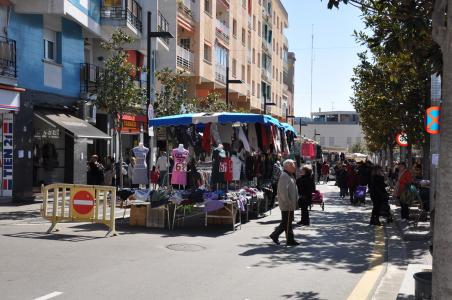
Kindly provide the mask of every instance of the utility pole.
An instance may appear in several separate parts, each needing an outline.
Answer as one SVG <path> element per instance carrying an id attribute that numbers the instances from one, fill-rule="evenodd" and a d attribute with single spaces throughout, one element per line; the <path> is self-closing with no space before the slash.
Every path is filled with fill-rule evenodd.
<path id="1" fill-rule="evenodd" d="M 310 93 L 310 107 L 311 117 L 312 119 L 312 115 L 313 97 L 313 71 L 314 53 L 314 24 L 312 24 L 312 28 L 311 43 L 311 74 Z"/>

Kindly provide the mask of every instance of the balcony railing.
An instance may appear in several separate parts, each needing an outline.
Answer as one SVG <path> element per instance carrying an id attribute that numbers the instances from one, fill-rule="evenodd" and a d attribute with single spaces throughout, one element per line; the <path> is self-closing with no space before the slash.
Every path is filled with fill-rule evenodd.
<path id="1" fill-rule="evenodd" d="M 263 50 L 267 52 L 267 53 L 271 53 L 272 51 L 272 44 L 268 42 L 268 41 L 263 38 L 262 41 L 262 46 Z"/>
<path id="2" fill-rule="evenodd" d="M 87 63 L 82 63 L 80 66 L 80 81 L 81 87 L 80 85 L 80 90 L 82 97 L 86 97 L 88 93 L 94 94 L 97 93 L 100 77 L 100 71 L 101 71 L 100 67 Z"/>
<path id="3" fill-rule="evenodd" d="M 220 82 L 222 83 L 226 83 L 226 66 L 218 64 L 216 65 L 215 74 L 215 79 Z"/>
<path id="4" fill-rule="evenodd" d="M 221 39 L 227 43 L 229 43 L 230 34 L 229 27 L 219 19 L 216 19 L 216 36 L 220 39 Z"/>
<path id="5" fill-rule="evenodd" d="M 272 74 L 271 70 L 270 70 L 263 68 L 261 69 L 262 75 L 267 81 L 271 81 L 272 79 Z"/>
<path id="6" fill-rule="evenodd" d="M 193 17 L 193 10 L 192 6 L 193 6 L 192 0 L 178 0 L 177 2 L 179 10 L 189 17 Z"/>
<path id="7" fill-rule="evenodd" d="M 178 66 L 189 72 L 193 72 L 194 68 L 194 56 L 192 52 L 178 45 L 177 48 L 177 66 Z"/>
<path id="8" fill-rule="evenodd" d="M 125 0 L 125 6 L 103 6 L 101 9 L 101 18 L 105 20 L 125 21 L 130 24 L 139 31 L 142 32 L 142 7 L 138 4 L 136 0 Z"/>
<path id="9" fill-rule="evenodd" d="M 0 37 L 0 75 L 13 78 L 17 77 L 16 53 L 16 44 L 15 40 L 9 39 L 5 37 Z"/>
<path id="10" fill-rule="evenodd" d="M 160 11 L 158 13 L 158 19 L 157 30 L 160 32 L 168 32 L 170 31 L 169 27 L 169 23 L 165 17 L 164 17 Z M 166 43 L 164 44 L 169 45 L 169 38 L 160 38 Z"/>

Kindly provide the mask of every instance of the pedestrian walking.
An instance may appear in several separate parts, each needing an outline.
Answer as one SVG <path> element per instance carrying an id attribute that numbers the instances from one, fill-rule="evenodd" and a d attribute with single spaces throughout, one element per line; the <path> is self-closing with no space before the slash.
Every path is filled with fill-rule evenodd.
<path id="1" fill-rule="evenodd" d="M 358 185 L 358 177 L 354 168 L 352 165 L 349 165 L 347 171 L 347 186 L 349 190 L 350 201 L 352 205 L 353 203 L 354 205 L 354 196 L 356 189 Z"/>
<path id="2" fill-rule="evenodd" d="M 294 211 L 296 210 L 298 195 L 297 185 L 294 177 L 296 170 L 295 162 L 292 160 L 285 160 L 283 164 L 283 171 L 279 179 L 278 186 L 278 201 L 282 216 L 281 223 L 270 236 L 274 243 L 279 245 L 280 243 L 278 239 L 281 233 L 286 232 L 286 244 L 289 246 L 295 246 L 300 244 L 295 241 L 292 225 L 294 218 Z"/>
<path id="3" fill-rule="evenodd" d="M 104 183 L 104 169 L 103 165 L 99 162 L 99 158 L 98 155 L 92 155 L 88 164 L 87 180 L 87 184 L 90 185 L 103 185 Z"/>
<path id="4" fill-rule="evenodd" d="M 336 176 L 336 180 L 337 184 L 340 189 L 340 198 L 343 199 L 346 197 L 348 185 L 347 187 L 347 167 L 344 165 L 338 169 Z"/>
<path id="5" fill-rule="evenodd" d="M 385 180 L 382 167 L 380 166 L 375 166 L 372 171 L 371 178 L 369 183 L 370 189 L 370 195 L 373 206 L 371 218 L 370 225 L 374 225 L 381 226 L 380 219 L 380 215 L 382 210 L 383 204 L 387 202 L 389 197 L 386 188 Z"/>
<path id="6" fill-rule="evenodd" d="M 330 167 L 327 162 L 324 162 L 321 168 L 322 176 L 322 180 L 324 183 L 328 183 L 330 170 Z"/>
<path id="7" fill-rule="evenodd" d="M 301 168 L 301 175 L 296 182 L 298 190 L 299 198 L 299 204 L 301 211 L 301 221 L 296 224 L 307 226 L 311 225 L 310 224 L 309 211 L 308 209 L 310 205 L 311 207 L 312 201 L 312 195 L 315 191 L 315 183 L 313 178 L 311 169 L 305 166 Z"/>
<path id="8" fill-rule="evenodd" d="M 317 176 L 316 180 L 317 184 L 320 184 L 320 181 L 322 173 L 322 164 L 319 162 L 317 162 L 316 165 L 316 172 L 317 170 L 316 174 Z"/>
<path id="9" fill-rule="evenodd" d="M 394 193 L 393 196 L 398 199 L 400 200 L 401 210 L 401 218 L 404 219 L 408 220 L 409 218 L 409 203 L 403 203 L 405 202 L 401 199 L 401 195 L 406 191 L 408 185 L 412 183 L 413 181 L 412 173 L 407 169 L 406 164 L 405 162 L 400 162 L 398 165 L 398 180 L 394 189 Z"/>

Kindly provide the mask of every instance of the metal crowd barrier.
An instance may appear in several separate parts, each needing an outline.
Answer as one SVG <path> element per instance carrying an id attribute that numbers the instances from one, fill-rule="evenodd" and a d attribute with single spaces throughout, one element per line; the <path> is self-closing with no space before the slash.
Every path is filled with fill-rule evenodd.
<path id="1" fill-rule="evenodd" d="M 106 236 L 111 236 L 116 235 L 115 224 L 116 187 L 107 186 L 77 185 L 78 184 L 52 184 L 41 187 L 43 202 L 41 209 L 41 216 L 46 219 L 53 222 L 47 232 L 58 231 L 56 228 L 57 223 L 64 222 L 89 222 L 97 224 L 103 224 L 107 226 L 109 230 Z M 49 202 L 53 200 L 53 204 Z"/>

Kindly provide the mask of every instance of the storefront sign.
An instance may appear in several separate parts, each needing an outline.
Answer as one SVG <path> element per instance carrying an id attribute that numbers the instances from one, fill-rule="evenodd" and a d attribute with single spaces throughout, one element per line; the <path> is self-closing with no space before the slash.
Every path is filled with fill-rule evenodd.
<path id="1" fill-rule="evenodd" d="M 3 114 L 2 129 L 2 147 L 3 145 L 2 154 L 2 196 L 12 196 L 13 182 L 13 138 L 14 134 L 13 121 L 13 114 Z"/>
<path id="2" fill-rule="evenodd" d="M 396 141 L 399 146 L 403 147 L 407 147 L 409 145 L 408 142 L 407 134 L 403 132 L 400 132 L 396 137 Z"/>
<path id="3" fill-rule="evenodd" d="M 40 138 L 55 139 L 59 139 L 60 137 L 60 130 L 57 128 L 47 128 L 43 129 L 35 129 L 34 139 L 35 138 Z"/>
<path id="4" fill-rule="evenodd" d="M 433 106 L 429 108 L 428 108 L 426 112 L 426 130 L 429 134 L 436 135 L 434 134 L 439 134 L 440 126 L 440 106 Z"/>

